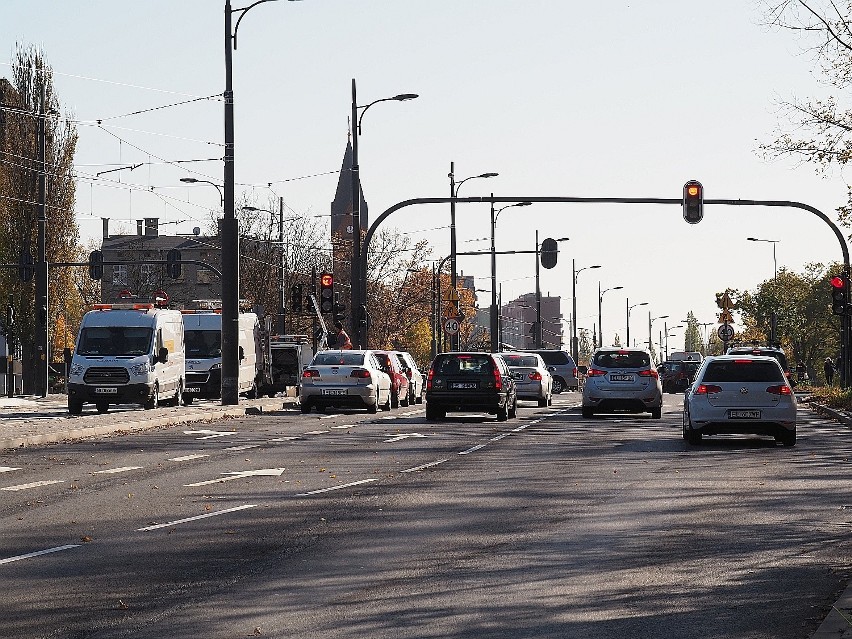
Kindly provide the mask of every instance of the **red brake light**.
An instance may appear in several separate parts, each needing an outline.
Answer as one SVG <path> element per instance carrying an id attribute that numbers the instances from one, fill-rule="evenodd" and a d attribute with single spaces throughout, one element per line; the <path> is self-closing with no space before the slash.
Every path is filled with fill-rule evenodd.
<path id="1" fill-rule="evenodd" d="M 497 363 L 492 360 L 493 368 L 494 382 L 495 388 L 499 390 L 502 389 L 502 379 Z"/>
<path id="2" fill-rule="evenodd" d="M 427 376 L 427 380 L 426 389 L 431 391 L 432 387 L 432 381 L 434 374 L 434 370 L 435 369 L 431 368 L 430 369 Z"/>
<path id="3" fill-rule="evenodd" d="M 364 379 L 372 377 L 370 371 L 366 369 L 356 368 L 350 373 L 350 377 L 360 378 Z"/>
<path id="4" fill-rule="evenodd" d="M 734 360 L 735 365 L 736 364 L 749 364 L 753 363 L 753 361 L 749 359 L 738 359 Z"/>
<path id="5" fill-rule="evenodd" d="M 574 378 L 578 378 L 578 369 L 579 368 L 575 367 L 573 369 L 573 376 Z"/>
<path id="6" fill-rule="evenodd" d="M 587 371 L 587 377 L 592 377 L 603 376 L 607 373 L 605 371 L 598 369 L 597 369 L 592 368 Z"/>
<path id="7" fill-rule="evenodd" d="M 660 378 L 659 377 L 658 372 L 655 370 L 647 369 L 649 370 L 643 370 L 639 372 L 639 376 L 646 377 Z"/>
<path id="8" fill-rule="evenodd" d="M 721 387 L 714 385 L 710 385 L 700 384 L 693 393 L 699 395 L 706 395 L 711 394 L 718 393 L 722 391 Z"/>
<path id="9" fill-rule="evenodd" d="M 777 395 L 788 396 L 792 395 L 792 391 L 790 387 L 786 385 L 777 385 L 769 387 L 766 389 L 768 393 Z"/>
<path id="10" fill-rule="evenodd" d="M 311 369 L 307 369 L 303 371 L 302 376 L 304 378 L 309 378 L 318 377 L 320 376 L 319 371 Z"/>
<path id="11" fill-rule="evenodd" d="M 535 371 L 530 373 L 529 373 L 528 377 L 532 380 L 538 381 L 542 380 L 542 376 L 539 372 Z"/>

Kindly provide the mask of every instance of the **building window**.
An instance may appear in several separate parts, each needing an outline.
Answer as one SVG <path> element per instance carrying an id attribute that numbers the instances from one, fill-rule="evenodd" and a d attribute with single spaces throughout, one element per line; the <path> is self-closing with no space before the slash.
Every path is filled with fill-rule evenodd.
<path id="1" fill-rule="evenodd" d="M 141 281 L 143 285 L 158 285 L 157 270 L 156 265 L 150 264 L 141 264 L 140 269 Z"/>
<path id="2" fill-rule="evenodd" d="M 113 265 L 113 276 L 112 281 L 113 285 L 124 286 L 128 286 L 128 274 L 127 265 L 123 264 L 118 265 Z"/>

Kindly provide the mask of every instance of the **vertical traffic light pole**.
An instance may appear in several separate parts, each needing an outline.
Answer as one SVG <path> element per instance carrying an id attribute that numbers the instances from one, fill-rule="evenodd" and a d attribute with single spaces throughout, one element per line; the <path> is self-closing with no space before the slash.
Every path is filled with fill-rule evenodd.
<path id="1" fill-rule="evenodd" d="M 39 194 L 38 217 L 38 237 L 36 275 L 36 311 L 37 341 L 37 361 L 36 366 L 37 376 L 36 391 L 42 398 L 47 395 L 49 388 L 49 322 L 48 318 L 49 298 L 49 278 L 46 251 L 46 150 L 45 111 L 46 89 L 44 79 L 42 81 L 38 123 L 38 137 L 39 173 L 38 182 Z"/>

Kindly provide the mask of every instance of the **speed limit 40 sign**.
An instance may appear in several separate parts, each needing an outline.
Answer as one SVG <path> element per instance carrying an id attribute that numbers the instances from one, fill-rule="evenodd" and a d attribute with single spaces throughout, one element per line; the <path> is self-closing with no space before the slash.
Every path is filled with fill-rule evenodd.
<path id="1" fill-rule="evenodd" d="M 444 327 L 446 334 L 453 335 L 459 332 L 460 325 L 458 319 L 454 318 L 450 318 L 445 321 Z"/>

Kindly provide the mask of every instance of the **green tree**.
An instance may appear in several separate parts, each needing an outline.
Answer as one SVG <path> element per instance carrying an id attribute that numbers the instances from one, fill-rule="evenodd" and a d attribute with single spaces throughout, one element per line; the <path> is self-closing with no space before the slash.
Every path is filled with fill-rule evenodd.
<path id="1" fill-rule="evenodd" d="M 594 350 L 588 329 L 580 328 L 578 332 L 578 356 L 579 360 L 576 364 L 580 365 L 588 365 L 592 351 Z"/>
<path id="2" fill-rule="evenodd" d="M 700 352 L 705 356 L 705 346 L 698 326 L 698 322 L 693 312 L 689 311 L 687 315 L 687 324 L 684 336 L 684 349 L 689 352 Z"/>

